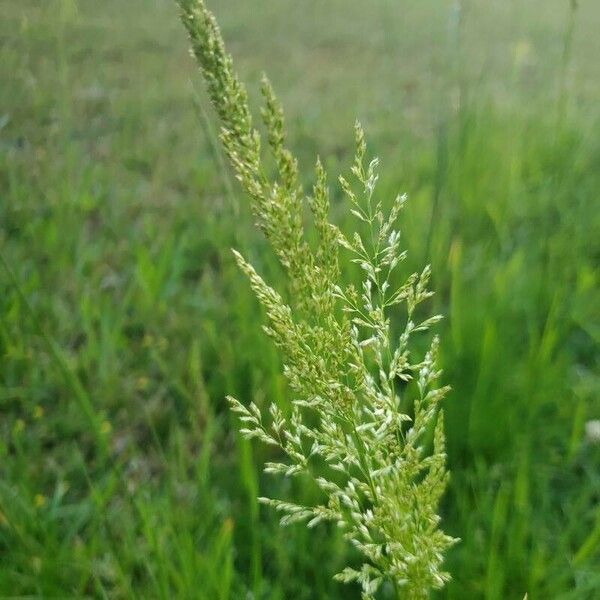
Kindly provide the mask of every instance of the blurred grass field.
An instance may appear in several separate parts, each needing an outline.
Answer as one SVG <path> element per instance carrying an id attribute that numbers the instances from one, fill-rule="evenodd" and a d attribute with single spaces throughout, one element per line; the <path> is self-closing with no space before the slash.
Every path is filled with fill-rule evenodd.
<path id="1" fill-rule="evenodd" d="M 331 580 L 347 557 L 345 544 L 332 527 L 280 529 L 275 515 L 259 507 L 255 496 L 301 497 L 312 492 L 261 474 L 260 467 L 271 451 L 240 439 L 223 397 L 231 393 L 244 402 L 288 399 L 278 356 L 261 330 L 261 312 L 228 249 L 239 247 L 271 282 L 282 275 L 253 224 L 243 196 L 223 162 L 215 136 L 216 127 L 173 5 L 169 0 L 0 0 L 0 551 L 0 597 L 69 598 L 327 599 L 358 598 L 358 592 Z M 353 121 L 358 116 L 382 165 L 381 192 L 391 199 L 398 190 L 410 194 L 402 226 L 411 269 L 432 261 L 435 309 L 448 315 L 440 330 L 445 378 L 454 388 L 446 404 L 451 484 L 442 508 L 445 529 L 462 540 L 447 557 L 454 581 L 436 598 L 471 599 L 592 600 L 600 599 L 600 444 L 586 433 L 586 423 L 600 418 L 600 18 L 598 3 L 582 0 L 574 13 L 566 0 L 363 2 L 355 0 L 213 0 L 214 8 L 239 70 L 256 101 L 260 72 L 267 70 L 287 110 L 291 143 L 307 174 L 318 152 L 333 176 L 350 165 Z M 334 218 L 343 227 L 347 220 L 338 190 L 332 185 Z"/>

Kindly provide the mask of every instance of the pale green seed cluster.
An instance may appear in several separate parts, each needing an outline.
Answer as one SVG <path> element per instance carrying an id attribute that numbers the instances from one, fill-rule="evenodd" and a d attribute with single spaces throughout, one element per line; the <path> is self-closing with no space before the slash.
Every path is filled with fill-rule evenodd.
<path id="1" fill-rule="evenodd" d="M 263 165 L 260 135 L 253 125 L 245 89 L 237 79 L 214 18 L 201 0 L 178 0 L 194 53 L 206 79 L 210 98 L 221 120 L 221 138 L 237 176 L 252 199 L 253 212 L 288 275 L 291 302 L 287 303 L 237 251 L 235 256 L 268 316 L 267 332 L 281 352 L 293 397 L 291 410 L 285 413 L 273 402 L 266 415 L 253 403 L 248 407 L 229 397 L 232 408 L 241 418 L 243 434 L 280 448 L 283 462 L 266 463 L 265 471 L 290 476 L 310 476 L 322 493 L 322 505 L 302 506 L 286 501 L 260 498 L 283 514 L 282 525 L 305 520 L 310 528 L 322 521 L 335 521 L 366 562 L 357 569 L 348 567 L 335 577 L 344 582 L 360 582 L 365 600 L 373 598 L 384 581 L 390 581 L 403 599 L 427 598 L 431 589 L 442 587 L 449 577 L 442 569 L 443 553 L 456 541 L 439 530 L 438 504 L 447 482 L 443 421 L 438 405 L 449 389 L 437 385 L 441 371 L 436 367 L 437 337 L 424 357 L 416 358 L 411 353 L 411 338 L 440 320 L 439 316 L 417 322 L 415 308 L 432 294 L 427 290 L 430 269 L 411 275 L 399 288 L 392 285 L 394 269 L 405 259 L 396 222 L 406 198 L 398 195 L 387 218 L 375 196 L 377 159 L 366 164 L 366 146 L 362 129 L 356 124 L 356 152 L 351 181 L 339 180 L 357 222 L 357 232 L 348 238 L 328 220 L 329 202 L 326 173 L 318 160 L 316 166 L 316 182 L 310 194 L 299 184 L 297 162 L 285 147 L 283 112 L 267 79 L 263 79 L 263 120 L 277 173 L 270 177 Z M 339 264 L 340 249 L 345 259 L 358 265 L 364 274 L 361 290 L 341 283 Z M 396 343 L 391 342 L 389 310 L 404 316 L 404 327 Z M 319 241 L 308 243 L 303 216 L 305 203 L 310 209 Z"/>

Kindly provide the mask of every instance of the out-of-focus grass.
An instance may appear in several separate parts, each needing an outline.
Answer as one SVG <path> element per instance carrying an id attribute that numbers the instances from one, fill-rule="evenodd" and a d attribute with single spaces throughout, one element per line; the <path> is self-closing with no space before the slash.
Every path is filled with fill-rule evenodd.
<path id="1" fill-rule="evenodd" d="M 230 257 L 230 246 L 241 248 L 273 282 L 280 276 L 275 262 L 254 230 L 242 195 L 214 155 L 214 135 L 203 117 L 204 95 L 194 110 L 191 80 L 200 89 L 173 6 L 167 0 L 3 2 L 0 35 L 0 586 L 1 596 L 140 598 L 349 598 L 358 596 L 330 579 L 346 559 L 345 545 L 333 529 L 279 528 L 273 515 L 258 509 L 257 492 L 281 496 L 311 494 L 296 482 L 276 482 L 259 473 L 268 451 L 239 440 L 223 399 L 227 392 L 247 401 L 287 397 L 278 357 L 260 331 L 260 311 Z M 585 422 L 600 417 L 599 342 L 600 182 L 598 29 L 600 12 L 591 2 L 580 3 L 571 56 L 562 72 L 568 2 L 397 2 L 228 0 L 213 4 L 241 71 L 254 94 L 260 70 L 268 70 L 288 110 L 291 144 L 308 166 L 318 151 L 333 172 L 347 166 L 353 118 L 360 116 L 383 163 L 382 193 L 410 192 L 403 233 L 414 268 L 432 260 L 437 308 L 449 315 L 442 330 L 446 378 L 455 388 L 446 406 L 452 484 L 442 507 L 447 530 L 463 539 L 447 559 L 455 579 L 441 598 L 482 598 L 596 599 L 600 586 L 600 446 L 585 438 Z M 343 227 L 345 210 L 334 191 L 334 216 Z M 564 115 L 558 114 L 561 89 L 567 101 Z"/>

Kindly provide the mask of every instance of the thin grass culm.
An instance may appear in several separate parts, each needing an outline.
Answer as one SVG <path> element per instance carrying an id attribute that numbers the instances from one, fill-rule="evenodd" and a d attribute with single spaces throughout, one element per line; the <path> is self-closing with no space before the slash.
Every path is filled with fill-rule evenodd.
<path id="1" fill-rule="evenodd" d="M 432 295 L 428 289 L 429 267 L 395 287 L 395 270 L 405 257 L 396 223 L 406 198 L 399 194 L 386 217 L 375 194 L 378 160 L 368 160 L 363 131 L 358 123 L 355 128 L 356 151 L 350 177 L 338 179 L 358 227 L 349 237 L 329 221 L 329 197 L 326 171 L 317 159 L 313 189 L 306 193 L 300 182 L 297 162 L 285 145 L 283 112 L 266 77 L 263 81 L 263 120 L 267 133 L 267 144 L 276 165 L 274 177 L 264 163 L 261 136 L 253 124 L 246 91 L 235 74 L 215 19 L 201 0 L 178 0 L 183 22 L 189 34 L 194 55 L 201 67 L 211 100 L 221 122 L 221 140 L 236 175 L 250 198 L 254 216 L 285 270 L 289 284 L 289 301 L 268 285 L 238 252 L 233 253 L 268 316 L 266 331 L 282 354 L 285 376 L 294 395 L 289 411 L 272 404 L 263 413 L 254 402 L 248 408 L 232 397 L 228 400 L 242 423 L 242 434 L 277 448 L 281 462 L 266 463 L 266 472 L 292 477 L 310 477 L 322 493 L 322 503 L 311 507 L 266 497 L 259 500 L 282 513 L 282 525 L 303 521 L 311 528 L 323 521 L 335 522 L 363 558 L 363 565 L 348 567 L 334 577 L 341 581 L 361 584 L 363 599 L 373 599 L 382 585 L 391 585 L 400 599 L 428 599 L 431 590 L 443 587 L 449 576 L 442 568 L 445 551 L 456 541 L 439 530 L 438 504 L 447 484 L 444 427 L 439 404 L 450 388 L 438 384 L 441 372 L 436 365 L 438 341 L 435 337 L 425 355 L 415 359 L 413 337 L 438 322 L 441 317 L 417 319 L 417 306 Z M 342 261 L 359 266 L 363 279 L 361 288 L 341 283 Z M 310 244 L 303 218 L 305 205 L 309 207 L 318 241 Z M 390 311 L 404 319 L 397 342 L 392 342 Z"/>

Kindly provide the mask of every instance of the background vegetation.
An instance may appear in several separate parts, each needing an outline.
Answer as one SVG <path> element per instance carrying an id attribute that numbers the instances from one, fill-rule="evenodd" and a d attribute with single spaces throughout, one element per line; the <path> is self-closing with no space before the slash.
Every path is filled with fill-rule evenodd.
<path id="1" fill-rule="evenodd" d="M 260 328 L 261 312 L 228 249 L 235 244 L 272 281 L 279 277 L 276 263 L 252 225 L 244 198 L 223 163 L 213 132 L 213 121 L 172 3 L 167 0 L 0 0 L 0 596 L 13 597 L 336 599 L 359 596 L 330 578 L 344 561 L 345 546 L 333 529 L 279 528 L 276 515 L 257 506 L 257 493 L 286 498 L 291 484 L 259 474 L 269 450 L 240 440 L 224 399 L 227 392 L 244 401 L 287 400 L 278 357 Z M 566 0 L 493 1 L 221 0 L 212 3 L 237 64 L 255 99 L 261 70 L 266 68 L 287 110 L 292 148 L 311 166 L 318 152 L 332 174 L 350 165 L 354 117 L 360 118 L 383 165 L 381 187 L 391 200 L 399 189 L 410 194 L 402 232 L 410 254 L 406 270 L 433 262 L 434 309 L 449 315 L 441 328 L 443 364 L 454 390 L 445 407 L 452 484 L 443 504 L 446 531 L 462 538 L 446 561 L 455 578 L 439 598 L 502 600 L 512 598 L 594 600 L 600 593 L 600 446 L 586 431 L 586 422 L 600 418 L 600 121 L 600 7 L 588 0 L 577 8 Z M 342 228 L 346 219 L 337 188 L 334 215 Z"/>

